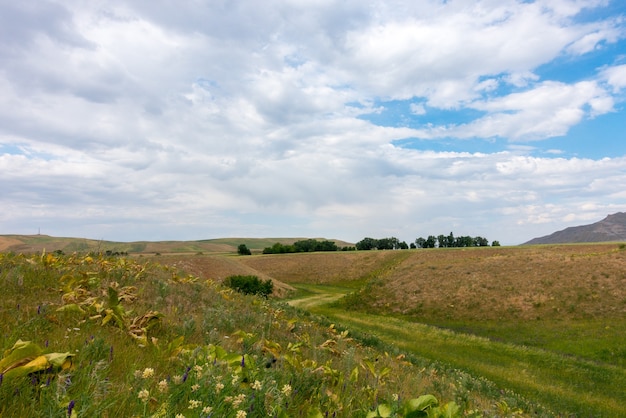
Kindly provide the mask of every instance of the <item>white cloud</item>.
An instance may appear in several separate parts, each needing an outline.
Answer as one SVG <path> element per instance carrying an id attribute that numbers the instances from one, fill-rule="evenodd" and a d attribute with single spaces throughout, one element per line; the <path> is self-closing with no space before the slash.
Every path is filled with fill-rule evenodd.
<path id="1" fill-rule="evenodd" d="M 616 92 L 626 87 L 626 64 L 615 66 L 605 68 L 602 72 L 602 76 L 606 81 L 612 88 Z"/>
<path id="2" fill-rule="evenodd" d="M 0 5 L 0 175 L 2 179 L 0 233 L 27 232 L 41 225 L 44 232 L 114 239 L 187 239 L 229 235 L 304 235 L 359 239 L 364 235 L 394 234 L 410 240 L 419 235 L 449 232 L 451 224 L 465 226 L 465 232 L 515 244 L 538 230 L 512 227 L 518 218 L 529 224 L 544 219 L 556 223 L 580 204 L 603 200 L 585 213 L 589 216 L 626 205 L 621 189 L 626 162 L 619 158 L 604 160 L 529 157 L 534 148 L 511 144 L 511 152 L 488 153 L 418 151 L 391 146 L 393 141 L 405 138 L 505 138 L 510 141 L 537 140 L 564 134 L 582 120 L 614 111 L 618 92 L 626 86 L 623 66 L 604 67 L 598 76 L 575 82 L 540 80 L 536 68 L 566 54 L 581 54 L 616 41 L 621 35 L 614 20 L 578 24 L 571 18 L 596 3 L 561 0 L 557 2 L 480 1 L 304 2 L 287 1 L 187 2 L 113 0 L 106 3 L 38 1 Z M 463 124 L 431 122 L 431 127 L 415 129 L 377 126 L 358 117 L 381 110 L 380 100 L 414 99 L 407 112 L 429 122 L 430 112 L 451 109 L 484 114 Z"/>

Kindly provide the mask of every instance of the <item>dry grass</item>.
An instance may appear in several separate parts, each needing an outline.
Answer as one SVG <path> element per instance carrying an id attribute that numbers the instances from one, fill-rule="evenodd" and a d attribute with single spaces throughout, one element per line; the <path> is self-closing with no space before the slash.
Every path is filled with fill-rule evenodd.
<path id="1" fill-rule="evenodd" d="M 417 251 L 394 271 L 383 279 L 376 306 L 392 312 L 443 319 L 460 319 L 471 318 L 475 320 L 512 319 L 532 320 L 539 319 L 580 319 L 626 317 L 626 251 L 619 249 L 617 244 L 597 245 L 575 245 L 507 248 L 455 249 L 430 251 Z"/>
<path id="2" fill-rule="evenodd" d="M 272 278 L 281 290 L 289 290 L 289 284 L 327 284 L 359 287 L 370 281 L 368 292 L 374 292 L 361 300 L 363 307 L 378 312 L 394 313 L 418 317 L 425 320 L 453 320 L 457 319 L 490 320 L 514 319 L 521 320 L 555 319 L 559 320 L 626 317 L 626 250 L 620 249 L 619 244 L 591 244 L 585 245 L 532 246 L 489 248 L 313 253 L 247 256 L 203 255 L 174 255 L 162 256 L 160 262 L 175 264 L 180 268 L 200 277 L 219 279 L 235 274 L 254 274 L 263 279 Z"/>

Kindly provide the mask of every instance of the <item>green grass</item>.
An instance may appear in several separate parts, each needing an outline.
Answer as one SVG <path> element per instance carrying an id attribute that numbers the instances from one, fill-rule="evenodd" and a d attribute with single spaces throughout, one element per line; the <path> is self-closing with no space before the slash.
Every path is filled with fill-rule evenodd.
<path id="1" fill-rule="evenodd" d="M 411 321 L 407 318 L 368 313 L 359 308 L 358 301 L 365 297 L 374 298 L 378 290 L 377 279 L 372 279 L 358 293 L 358 297 L 349 296 L 341 301 L 341 291 L 350 294 L 350 289 L 330 285 L 322 286 L 306 286 L 295 284 L 296 288 L 308 290 L 309 294 L 299 294 L 291 303 L 365 335 L 370 335 L 416 356 L 444 363 L 466 371 L 475 376 L 483 376 L 493 382 L 537 401 L 556 411 L 565 411 L 581 416 L 626 416 L 626 370 L 624 366 L 624 340 L 626 321 L 620 320 L 518 321 L 440 321 L 429 325 Z"/>
<path id="2" fill-rule="evenodd" d="M 499 327 L 509 333 L 493 334 L 493 327 L 484 329 L 484 334 L 497 335 L 510 342 L 500 342 L 485 338 L 391 317 L 344 310 L 321 305 L 302 304 L 313 312 L 354 330 L 372 335 L 414 355 L 448 364 L 477 376 L 483 376 L 501 386 L 519 393 L 529 399 L 535 399 L 555 411 L 566 411 L 581 416 L 626 416 L 626 370 L 622 367 L 584 358 L 582 348 L 572 350 L 577 341 L 560 342 L 558 351 L 553 351 L 562 332 L 553 335 L 546 350 L 513 343 L 522 338 L 522 333 L 515 338 L 511 338 L 514 327 Z M 582 331 L 588 332 L 598 324 L 588 324 L 573 335 L 581 335 Z M 623 335 L 618 332 L 610 339 L 614 343 L 623 340 Z M 555 330 L 547 327 L 542 331 L 545 337 Z M 580 357 L 571 356 L 571 351 L 579 351 Z M 591 344 L 592 339 L 587 339 L 586 343 Z M 534 324 L 537 328 L 542 324 Z"/>
<path id="3" fill-rule="evenodd" d="M 93 255 L 21 255 L 0 253 L 0 282 L 3 292 L 0 302 L 0 354 L 7 359 L 18 340 L 31 341 L 47 353 L 58 353 L 71 358 L 71 367 L 63 368 L 45 363 L 37 370 L 23 368 L 28 360 L 40 364 L 35 356 L 18 358 L 26 362 L 6 362 L 0 382 L 0 416 L 100 417 L 161 416 L 206 417 L 211 410 L 212 416 L 283 417 L 363 417 L 381 404 L 387 405 L 394 416 L 401 416 L 404 401 L 429 392 L 444 402 L 455 401 L 467 416 L 496 416 L 513 404 L 509 395 L 484 389 L 487 385 L 460 372 L 448 372 L 428 364 L 419 366 L 355 342 L 348 333 L 284 304 L 239 294 L 216 283 L 191 276 L 178 269 L 141 260 Z M 543 410 L 530 406 L 525 411 L 530 414 Z M 463 382 L 460 388 L 450 382 Z"/>
<path id="4" fill-rule="evenodd" d="M 451 329 L 459 332 L 481 336 L 496 341 L 504 341 L 519 345 L 531 346 L 566 355 L 574 356 L 591 361 L 600 362 L 626 368 L 626 348 L 624 344 L 626 336 L 626 319 L 612 318 L 605 319 L 554 321 L 479 321 L 431 322 L 430 325 Z"/>

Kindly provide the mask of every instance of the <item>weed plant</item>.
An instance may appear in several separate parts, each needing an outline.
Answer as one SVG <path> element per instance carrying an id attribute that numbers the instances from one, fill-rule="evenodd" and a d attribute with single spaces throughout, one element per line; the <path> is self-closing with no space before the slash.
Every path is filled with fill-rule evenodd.
<path id="1" fill-rule="evenodd" d="M 433 365 L 409 360 L 402 354 L 380 351 L 355 341 L 348 332 L 273 301 L 240 294 L 213 281 L 189 275 L 178 269 L 147 262 L 98 254 L 42 254 L 38 255 L 0 254 L 0 283 L 4 292 L 0 300 L 0 347 L 2 354 L 0 376 L 0 417 L 49 417 L 310 417 L 491 416 L 524 415 L 524 411 L 511 405 L 505 392 L 487 394 L 481 381 L 459 373 L 450 374 Z M 63 356 L 63 366 L 41 360 L 43 354 Z M 38 352 L 15 357 L 23 346 L 37 347 Z"/>

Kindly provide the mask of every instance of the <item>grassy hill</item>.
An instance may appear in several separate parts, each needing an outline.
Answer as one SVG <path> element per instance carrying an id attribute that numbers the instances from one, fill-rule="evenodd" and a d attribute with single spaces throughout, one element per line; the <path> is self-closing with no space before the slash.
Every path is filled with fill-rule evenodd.
<path id="1" fill-rule="evenodd" d="M 49 351 L 72 353 L 76 368 L 37 379 L 56 379 L 56 390 L 44 393 L 24 380 L 17 398 L 11 397 L 16 388 L 5 378 L 0 390 L 0 415 L 23 410 L 46 415 L 60 415 L 59 408 L 73 400 L 82 405 L 81 416 L 156 415 L 162 408 L 189 416 L 201 416 L 201 408 L 189 410 L 191 400 L 210 398 L 213 409 L 228 417 L 237 411 L 231 399 L 243 394 L 247 416 L 278 416 L 289 407 L 288 416 L 305 416 L 314 412 L 363 417 L 380 403 L 390 407 L 395 416 L 403 416 L 404 400 L 430 392 L 444 403 L 454 401 L 463 416 L 624 416 L 626 396 L 620 389 L 626 385 L 626 248 L 617 244 L 518 247 L 347 252 L 238 256 L 233 252 L 163 252 L 159 257 L 101 258 L 82 255 L 0 255 L 0 278 L 5 297 L 0 300 L 0 350 L 8 350 L 18 339 L 34 341 Z M 267 301 L 239 295 L 221 287 L 220 280 L 235 273 L 274 280 L 279 296 Z M 208 358 L 222 367 L 187 385 L 179 386 L 172 377 L 188 373 Z M 59 387 L 58 380 L 67 374 L 85 387 Z M 300 392 L 288 402 L 282 390 L 286 384 Z M 154 367 L 156 378 L 143 379 L 140 372 Z M 220 378 L 228 393 L 216 394 L 213 389 Z M 242 240 L 204 243 L 231 247 Z M 169 389 L 161 393 L 158 383 L 165 379 Z M 308 311 L 296 310 L 283 303 L 283 299 Z M 142 389 L 150 391 L 147 401 L 139 398 Z M 241 367 L 242 361 L 250 365 L 250 376 Z M 258 379 L 262 394 L 251 387 Z M 154 326 L 141 323 L 158 317 Z M 37 245 L 51 243 L 40 236 Z M 240 379 L 237 385 L 229 381 L 234 375 Z"/>
<path id="2" fill-rule="evenodd" d="M 80 238 L 60 237 L 54 237 L 46 235 L 0 235 L 0 251 L 11 251 L 25 253 L 48 251 L 49 252 L 60 251 L 71 253 L 76 251 L 83 252 L 104 252 L 108 251 L 117 252 L 123 252 L 131 254 L 200 253 L 235 253 L 239 244 L 244 244 L 252 250 L 258 252 L 278 242 L 284 245 L 288 245 L 307 238 L 223 238 L 192 241 L 152 241 L 118 242 Z M 340 247 L 354 245 L 340 240 L 332 240 Z"/>

